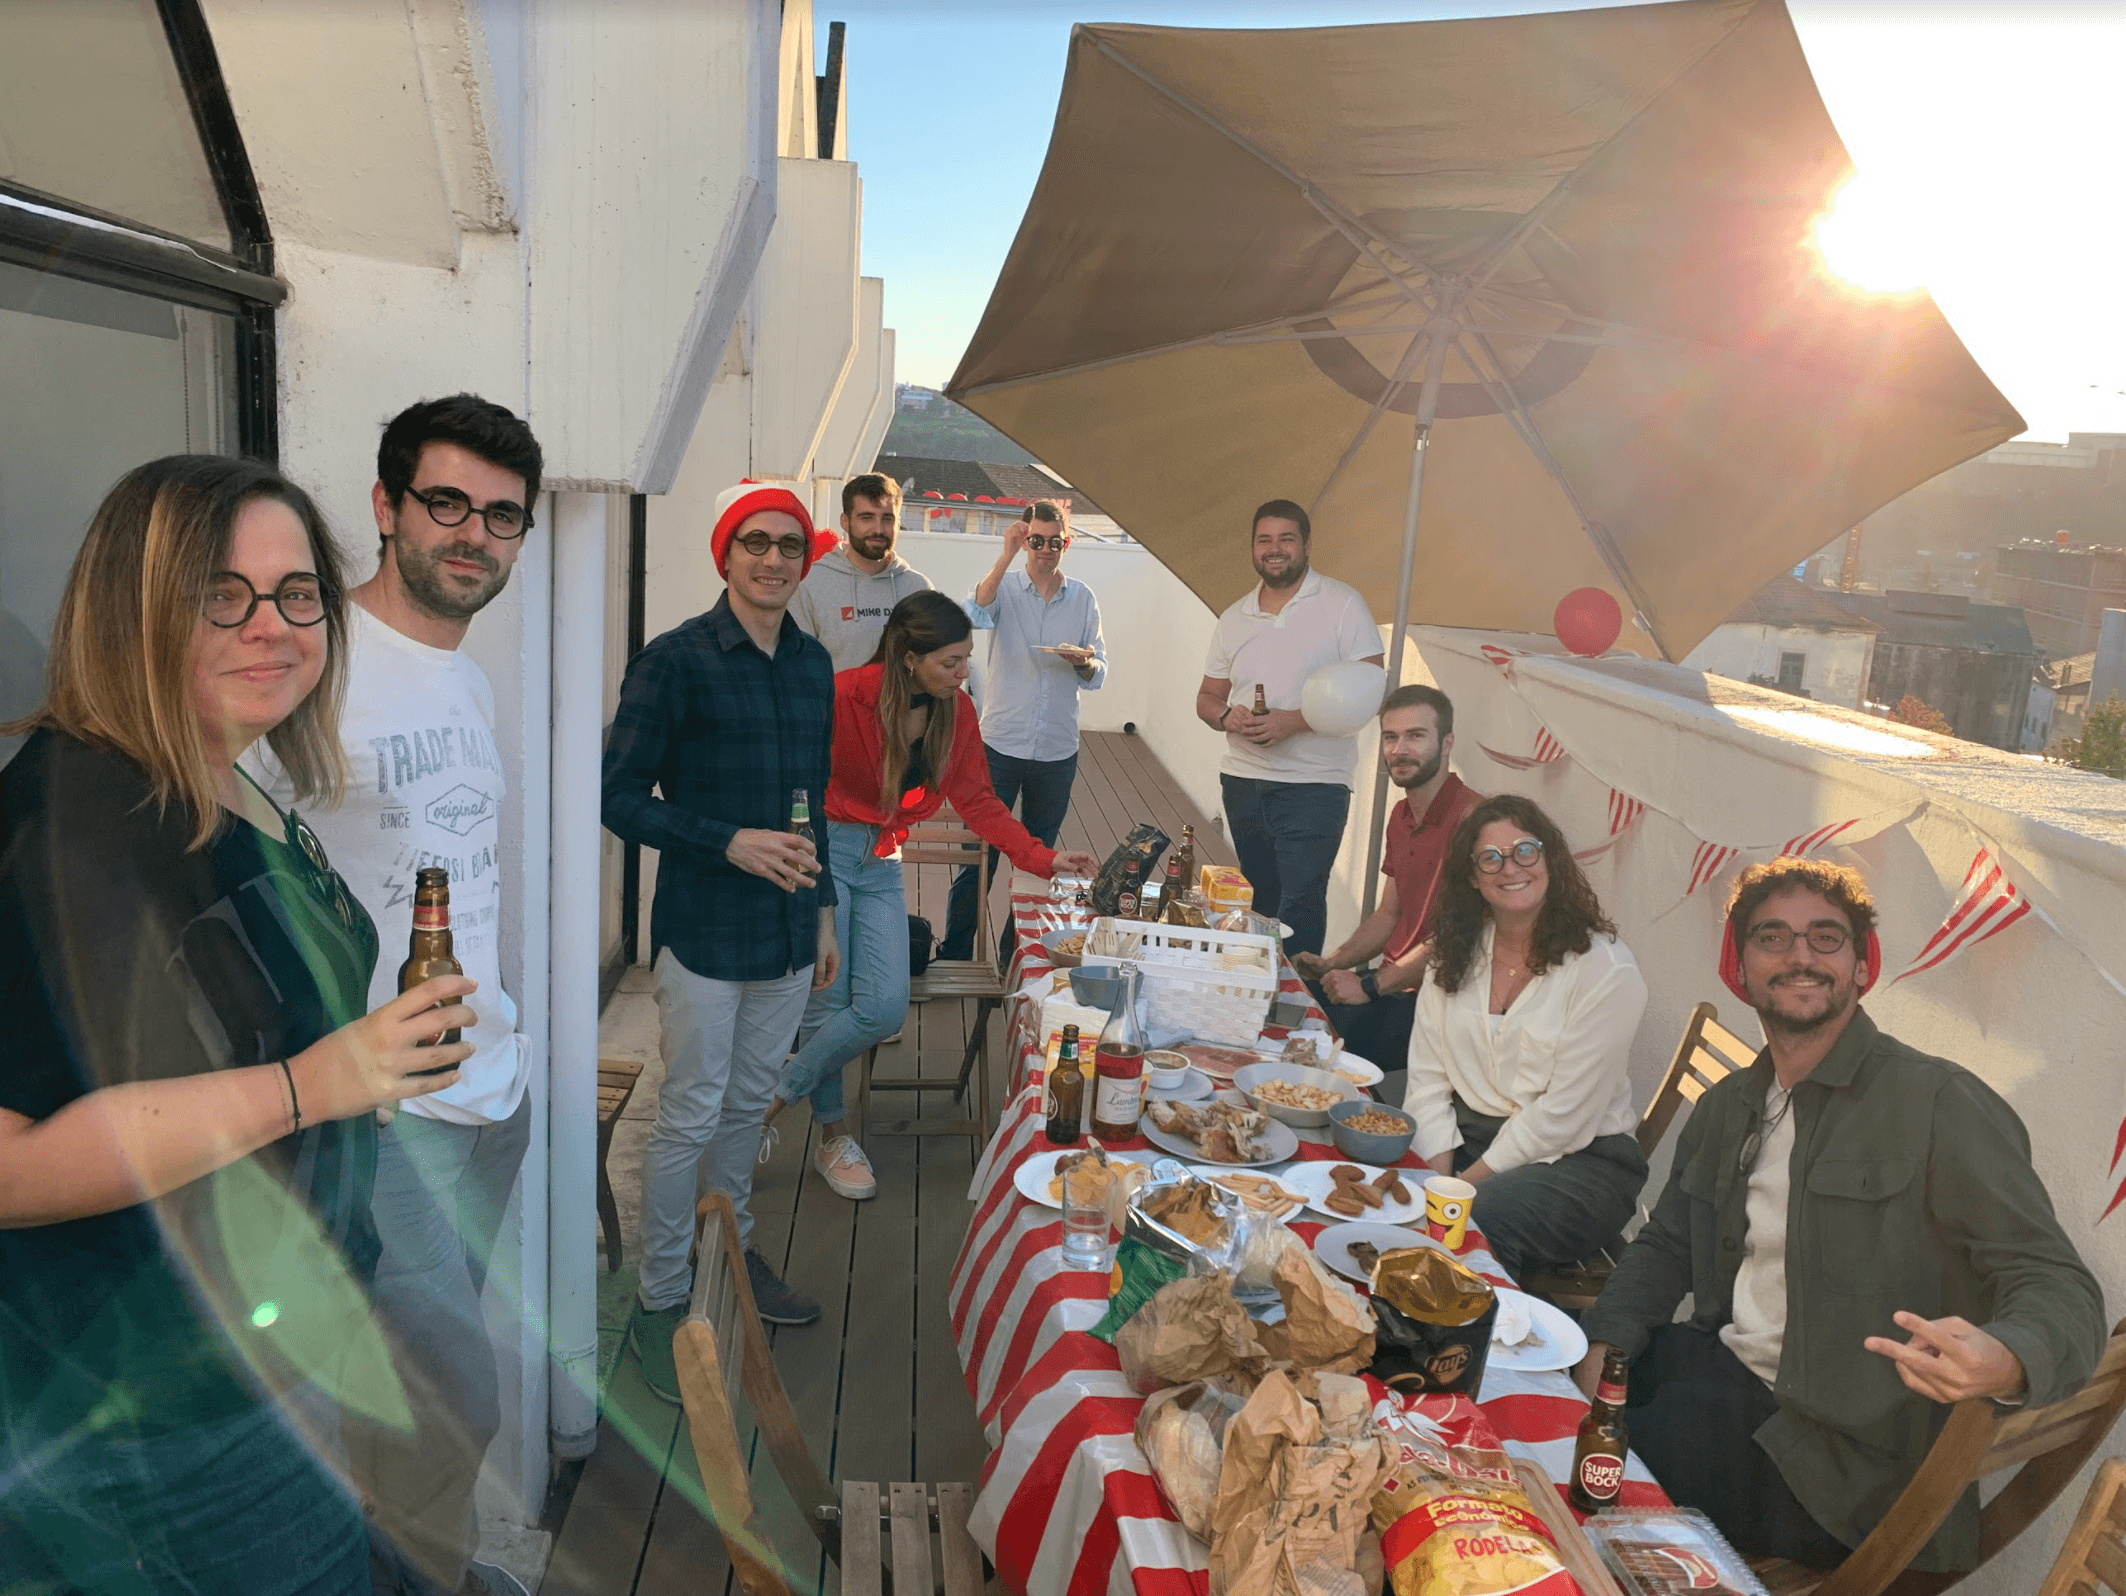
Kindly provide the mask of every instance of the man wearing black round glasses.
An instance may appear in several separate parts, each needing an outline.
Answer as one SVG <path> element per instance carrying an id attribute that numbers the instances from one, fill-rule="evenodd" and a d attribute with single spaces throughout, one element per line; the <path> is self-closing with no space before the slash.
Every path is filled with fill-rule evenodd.
<path id="1" fill-rule="evenodd" d="M 472 1565 L 478 1534 L 472 1494 L 483 1457 L 500 1424 L 499 1372 L 480 1304 L 487 1266 L 529 1139 L 528 1053 L 517 1035 L 515 1005 L 500 981 L 500 814 L 506 792 L 488 677 L 460 648 L 473 616 L 502 592 L 531 528 L 543 463 L 538 441 L 517 415 L 471 394 L 415 403 L 384 428 L 371 500 L 381 545 L 378 571 L 352 592 L 350 670 L 339 732 L 351 776 L 342 806 L 308 813 L 333 862 L 376 923 L 386 951 L 371 977 L 372 1007 L 396 995 L 397 946 L 410 930 L 415 871 L 426 866 L 449 870 L 454 954 L 478 985 L 472 1054 L 452 1088 L 403 1104 L 380 1136 L 373 1211 L 383 1247 L 374 1291 L 415 1421 L 409 1429 L 350 1416 L 345 1439 L 372 1521 L 381 1589 L 420 1593 L 518 1589 L 501 1570 Z M 292 623 L 314 600 L 286 587 L 275 597 Z"/>
<path id="2" fill-rule="evenodd" d="M 1742 872 L 1730 903 L 1720 974 L 1762 1020 L 1768 1045 L 1755 1062 L 1707 1091 L 1680 1132 L 1668 1186 L 1583 1324 L 1591 1347 L 1576 1376 L 1591 1393 L 1608 1346 L 1633 1357 L 1626 1417 L 1632 1446 L 1675 1502 L 1704 1510 L 1740 1550 L 1833 1567 L 1880 1521 L 1916 1470 L 1956 1402 L 1978 1396 L 2008 1407 L 2051 1404 L 2088 1378 L 2105 1336 L 2100 1288 L 2058 1225 L 2019 1117 L 1993 1090 L 1960 1066 L 1921 1053 L 1880 1031 L 1858 1002 L 1881 972 L 1874 906 L 1859 872 L 1823 861 L 1783 858 Z M 1909 1566 L 1925 1573 L 1969 1570 L 1979 1558 L 1977 1493 L 1968 1491 Z M 1686 1293 L 1695 1295 L 1692 1318 L 1671 1323 Z"/>

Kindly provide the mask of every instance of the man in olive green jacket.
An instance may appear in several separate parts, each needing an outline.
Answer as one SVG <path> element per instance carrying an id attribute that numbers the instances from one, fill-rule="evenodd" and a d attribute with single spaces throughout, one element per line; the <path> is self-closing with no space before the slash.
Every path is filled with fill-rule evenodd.
<path id="1" fill-rule="evenodd" d="M 1577 1377 L 1590 1392 L 1607 1346 L 1633 1358 L 1627 1413 L 1631 1444 L 1674 1500 L 1704 1510 L 1740 1549 L 1833 1566 L 1887 1513 L 1959 1399 L 1985 1396 L 2006 1407 L 2053 1403 L 2087 1380 L 2106 1336 L 2100 1288 L 2059 1227 L 2015 1111 L 1959 1065 L 1922 1054 L 1880 1031 L 1857 1003 L 1880 970 L 1873 904 L 1858 872 L 1819 861 L 1784 859 L 1743 872 L 1730 905 L 1721 975 L 1764 1021 L 1766 1052 L 1703 1096 L 1681 1132 L 1669 1182 L 1584 1324 L 1591 1350 Z M 1971 1489 L 1911 1564 L 1920 1571 L 1963 1571 L 1978 1562 L 1978 1493 Z M 1686 1292 L 1695 1297 L 1692 1318 L 1671 1323 Z"/>

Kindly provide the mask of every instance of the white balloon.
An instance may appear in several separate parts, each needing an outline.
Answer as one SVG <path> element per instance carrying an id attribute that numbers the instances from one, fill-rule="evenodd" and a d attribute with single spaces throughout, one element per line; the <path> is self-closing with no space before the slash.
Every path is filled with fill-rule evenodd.
<path id="1" fill-rule="evenodd" d="M 1318 669 L 1302 686 L 1300 711 L 1311 729 L 1328 736 L 1351 736 L 1378 715 L 1388 681 L 1383 667 L 1361 661 L 1334 661 Z"/>

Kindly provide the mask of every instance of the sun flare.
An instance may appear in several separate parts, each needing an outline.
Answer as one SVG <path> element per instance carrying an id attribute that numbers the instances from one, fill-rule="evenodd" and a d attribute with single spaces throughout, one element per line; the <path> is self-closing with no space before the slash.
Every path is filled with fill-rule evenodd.
<path id="1" fill-rule="evenodd" d="M 1909 295 L 1927 290 L 1923 253 L 1930 220 L 1902 194 L 1857 174 L 1836 189 L 1827 208 L 1814 219 L 1809 239 L 1827 273 L 1851 287 L 1870 294 Z"/>

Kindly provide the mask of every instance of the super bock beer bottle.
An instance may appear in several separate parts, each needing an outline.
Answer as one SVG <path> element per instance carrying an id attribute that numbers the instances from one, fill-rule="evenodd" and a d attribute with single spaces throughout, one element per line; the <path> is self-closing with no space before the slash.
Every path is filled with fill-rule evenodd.
<path id="1" fill-rule="evenodd" d="M 402 993 L 435 976 L 464 973 L 454 955 L 449 906 L 449 871 L 434 867 L 417 870 L 412 926 L 408 956 L 398 971 L 398 989 Z M 422 1046 L 447 1045 L 460 1041 L 460 1029 L 452 1028 L 418 1044 Z M 446 1065 L 437 1070 L 414 1072 L 422 1074 L 440 1073 L 456 1065 Z"/>
<path id="2" fill-rule="evenodd" d="M 1583 1513 L 1596 1513 L 1616 1504 L 1624 1473 L 1628 1436 L 1623 1413 L 1627 1395 L 1628 1363 L 1622 1352 L 1612 1347 L 1606 1351 L 1596 1394 L 1578 1431 L 1569 1498 L 1572 1506 Z"/>

